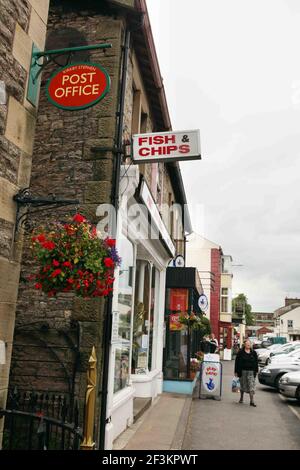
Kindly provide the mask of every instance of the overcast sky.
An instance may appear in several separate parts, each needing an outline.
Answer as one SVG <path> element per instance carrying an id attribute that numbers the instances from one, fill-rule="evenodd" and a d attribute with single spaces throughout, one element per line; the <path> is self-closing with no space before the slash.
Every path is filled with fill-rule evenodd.
<path id="1" fill-rule="evenodd" d="M 285 296 L 300 296 L 300 67 L 300 0 L 166 0 L 147 0 L 148 8 L 174 130 L 200 128 L 202 156 L 201 162 L 186 162 L 181 165 L 188 201 L 193 215 L 193 208 L 200 203 L 204 211 L 204 221 L 192 220 L 194 230 L 222 246 L 224 253 L 233 255 L 234 263 L 244 265 L 234 268 L 233 294 L 244 292 L 255 311 L 271 311 L 283 305 Z"/>

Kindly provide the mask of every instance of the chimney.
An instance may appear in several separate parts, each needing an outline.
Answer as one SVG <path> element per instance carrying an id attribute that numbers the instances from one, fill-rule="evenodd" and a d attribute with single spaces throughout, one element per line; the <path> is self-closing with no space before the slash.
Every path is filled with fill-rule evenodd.
<path id="1" fill-rule="evenodd" d="M 287 298 L 286 296 L 285 301 L 285 305 L 286 307 L 296 303 L 299 304 L 300 304 L 300 298 Z"/>

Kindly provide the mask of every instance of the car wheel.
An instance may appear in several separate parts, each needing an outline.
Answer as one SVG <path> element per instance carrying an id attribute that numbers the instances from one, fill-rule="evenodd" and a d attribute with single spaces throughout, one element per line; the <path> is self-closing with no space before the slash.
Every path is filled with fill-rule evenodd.
<path id="1" fill-rule="evenodd" d="M 298 399 L 299 404 L 300 402 L 300 387 L 299 385 L 296 391 L 296 396 L 295 394 L 297 401 Z"/>
<path id="2" fill-rule="evenodd" d="M 276 378 L 274 383 L 275 387 L 277 390 L 278 392 L 279 390 L 279 382 L 281 378 L 284 374 L 279 374 Z"/>

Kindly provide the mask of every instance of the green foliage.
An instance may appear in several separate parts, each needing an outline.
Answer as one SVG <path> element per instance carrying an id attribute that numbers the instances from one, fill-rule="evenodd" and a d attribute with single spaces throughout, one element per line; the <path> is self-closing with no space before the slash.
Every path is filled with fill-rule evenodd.
<path id="1" fill-rule="evenodd" d="M 181 323 L 191 327 L 191 329 L 199 331 L 201 336 L 205 336 L 206 335 L 211 334 L 211 327 L 210 322 L 207 318 L 203 316 L 199 316 L 192 313 L 190 316 L 187 314 L 180 316 L 179 321 Z"/>
<path id="2" fill-rule="evenodd" d="M 43 291 L 51 297 L 60 292 L 72 292 L 81 297 L 85 298 L 107 296 L 113 290 L 114 268 L 120 265 L 120 259 L 115 247 L 115 240 L 108 238 L 104 240 L 98 237 L 96 227 L 92 226 L 81 214 L 76 214 L 69 223 L 54 223 L 47 227 L 41 227 L 33 234 L 31 246 L 36 263 L 37 271 L 29 277 L 35 281 L 35 288 Z"/>
<path id="3" fill-rule="evenodd" d="M 252 311 L 252 307 L 248 302 L 246 295 L 242 293 L 235 297 L 232 302 L 232 312 L 235 313 L 237 307 L 243 305 L 244 309 L 246 324 L 246 325 L 250 325 L 249 326 L 254 324 L 254 319 Z"/>

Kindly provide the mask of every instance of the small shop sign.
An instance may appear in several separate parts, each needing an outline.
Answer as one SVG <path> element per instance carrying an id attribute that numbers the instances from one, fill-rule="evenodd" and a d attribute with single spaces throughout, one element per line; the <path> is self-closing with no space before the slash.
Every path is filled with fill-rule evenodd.
<path id="1" fill-rule="evenodd" d="M 180 319 L 180 315 L 178 314 L 173 314 L 171 313 L 169 317 L 169 330 L 172 331 L 179 331 L 183 330 L 184 326 L 179 320 Z"/>
<path id="2" fill-rule="evenodd" d="M 165 161 L 194 160 L 201 159 L 200 140 L 200 135 L 199 130 L 187 130 L 189 131 L 163 132 L 155 133 L 137 134 L 133 135 L 132 142 L 132 155 L 134 163 L 143 163 Z"/>
<path id="3" fill-rule="evenodd" d="M 107 71 L 100 64 L 86 63 L 71 64 L 56 71 L 49 80 L 47 84 L 46 93 L 49 101 L 56 107 L 67 110 L 78 110 L 87 108 L 93 106 L 103 99 L 110 89 L 110 78 Z"/>

